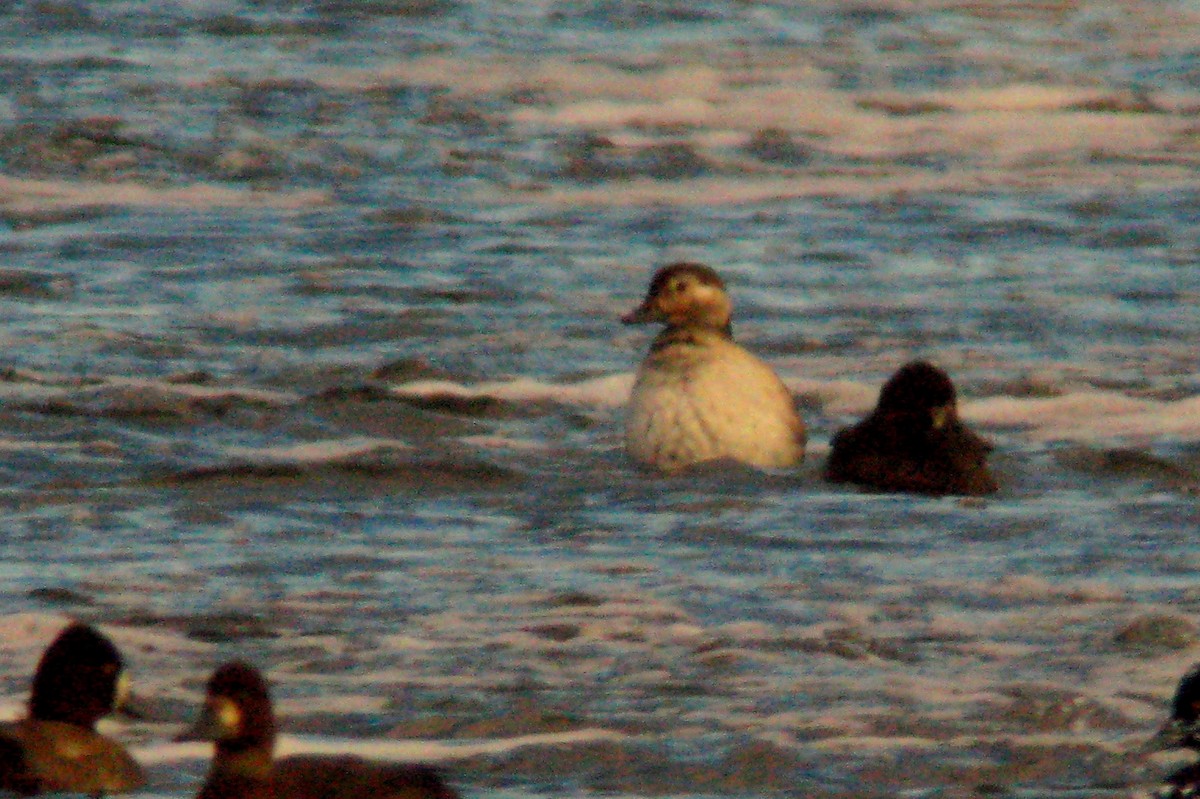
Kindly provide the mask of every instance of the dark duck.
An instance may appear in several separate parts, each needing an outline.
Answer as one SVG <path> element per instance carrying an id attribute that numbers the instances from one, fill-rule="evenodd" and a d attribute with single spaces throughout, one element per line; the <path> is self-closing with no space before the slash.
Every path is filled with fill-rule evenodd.
<path id="1" fill-rule="evenodd" d="M 956 389 L 944 370 L 923 361 L 903 365 L 883 386 L 876 406 L 869 416 L 853 426 L 842 429 L 833 438 L 825 472 L 826 478 L 834 483 L 852 483 L 875 491 L 916 493 L 934 495 L 984 495 L 996 492 L 998 486 L 986 463 L 992 445 L 968 428 L 958 417 Z"/>
<path id="2" fill-rule="evenodd" d="M 1172 704 L 1170 718 L 1151 743 L 1151 748 L 1157 750 L 1182 748 L 1200 752 L 1200 665 L 1197 665 L 1181 679 Z M 1159 799 L 1189 799 L 1200 796 L 1200 760 L 1179 769 L 1167 777 L 1162 785 L 1153 795 Z"/>
<path id="3" fill-rule="evenodd" d="M 367 760 L 353 755 L 297 755 L 274 759 L 277 729 L 267 683 L 259 671 L 246 663 L 232 662 L 218 668 L 209 679 L 203 712 L 196 725 L 181 738 L 185 740 L 214 740 L 215 753 L 205 782 L 198 795 L 199 799 L 419 799 L 458 799 L 458 794 L 444 783 L 436 771 L 425 765 L 397 764 Z"/>
<path id="4" fill-rule="evenodd" d="M 42 654 L 32 681 L 28 715 L 20 720 L 0 724 L 0 788 L 23 796 L 49 792 L 81 793 L 95 796 L 132 791 L 144 783 L 143 771 L 125 747 L 95 731 L 99 719 L 121 708 L 128 693 L 121 656 L 111 640 L 85 624 L 73 623 L 63 630 Z"/>

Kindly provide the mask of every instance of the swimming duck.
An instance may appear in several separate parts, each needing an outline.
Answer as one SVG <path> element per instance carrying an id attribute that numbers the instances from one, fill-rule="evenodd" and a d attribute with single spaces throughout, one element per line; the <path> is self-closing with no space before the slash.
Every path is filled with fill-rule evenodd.
<path id="1" fill-rule="evenodd" d="M 1200 752 L 1200 665 L 1197 665 L 1181 679 L 1174 698 L 1170 718 L 1151 743 L 1151 748 L 1162 749 L 1185 748 Z M 1167 777 L 1163 785 L 1154 795 L 1160 799 L 1188 799 L 1200 796 L 1200 761 L 1181 768 Z"/>
<path id="2" fill-rule="evenodd" d="M 655 323 L 667 326 L 655 338 L 637 374 L 626 416 L 625 445 L 630 458 L 640 465 L 671 473 L 707 461 L 728 459 L 759 467 L 788 467 L 802 461 L 807 433 L 790 391 L 768 365 L 733 341 L 731 322 L 732 304 L 722 279 L 709 266 L 681 261 L 657 270 L 641 305 L 621 319 L 626 324 Z"/>
<path id="3" fill-rule="evenodd" d="M 932 494 L 984 495 L 995 492 L 999 488 L 985 461 L 992 445 L 973 432 L 958 418 L 955 386 L 944 371 L 924 361 L 916 361 L 903 366 L 883 386 L 876 407 L 869 416 L 854 426 L 842 429 L 834 436 L 826 466 L 826 478 L 833 482 L 850 482 L 875 490 Z"/>
<path id="4" fill-rule="evenodd" d="M 42 654 L 32 681 L 28 717 L 0 724 L 0 788 L 25 796 L 49 791 L 98 795 L 132 791 L 144 783 L 143 770 L 123 746 L 95 731 L 96 721 L 121 707 L 128 692 L 119 652 L 109 639 L 87 625 L 74 622 L 61 632 Z"/>
<path id="5" fill-rule="evenodd" d="M 408 765 L 369 761 L 356 756 L 294 755 L 274 761 L 273 755 L 276 737 L 276 726 L 267 684 L 258 670 L 246 663 L 234 661 L 217 668 L 208 682 L 206 701 L 199 721 L 182 739 L 213 740 L 216 745 L 214 758 L 198 799 L 358 799 L 458 799 L 458 794 L 446 785 L 434 769 L 421 765 Z"/>

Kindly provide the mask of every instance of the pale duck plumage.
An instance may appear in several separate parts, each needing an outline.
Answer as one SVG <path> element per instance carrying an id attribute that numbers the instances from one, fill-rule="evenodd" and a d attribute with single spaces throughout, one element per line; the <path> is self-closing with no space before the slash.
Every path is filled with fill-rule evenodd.
<path id="1" fill-rule="evenodd" d="M 807 433 L 790 391 L 768 365 L 732 340 L 731 329 L 732 304 L 721 278 L 710 268 L 696 263 L 674 263 L 657 271 L 642 304 L 622 319 L 626 323 L 663 323 L 667 327 L 657 336 L 638 372 L 627 410 L 624 444 L 629 455 L 637 464 L 670 473 L 704 462 L 727 459 L 758 467 L 777 468 L 793 466 L 803 459 Z"/>

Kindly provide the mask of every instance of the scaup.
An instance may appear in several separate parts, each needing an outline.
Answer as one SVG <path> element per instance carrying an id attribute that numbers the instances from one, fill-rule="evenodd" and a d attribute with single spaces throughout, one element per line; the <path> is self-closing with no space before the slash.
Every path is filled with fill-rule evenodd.
<path id="1" fill-rule="evenodd" d="M 1151 748 L 1160 750 L 1182 748 L 1200 752 L 1200 664 L 1182 677 L 1172 703 L 1170 718 L 1151 742 Z M 1169 775 L 1154 796 L 1160 799 L 1192 799 L 1200 796 L 1200 761 L 1185 766 Z"/>
<path id="2" fill-rule="evenodd" d="M 215 741 L 215 754 L 199 799 L 403 799 L 458 799 L 458 794 L 444 783 L 438 773 L 428 766 L 385 763 L 352 756 L 295 755 L 275 760 L 276 724 L 267 683 L 257 668 L 242 662 L 230 662 L 215 670 L 208 683 L 205 705 L 198 723 L 182 737 L 186 740 L 202 739 Z"/>
<path id="3" fill-rule="evenodd" d="M 941 369 L 927 362 L 917 361 L 903 366 L 883 386 L 876 407 L 868 417 L 853 426 L 840 430 L 833 438 L 824 474 L 830 482 L 848 482 L 879 491 L 933 494 L 980 495 L 994 493 L 999 488 L 985 461 L 993 446 L 969 429 L 958 417 L 956 390 L 948 375 Z"/>
<path id="4" fill-rule="evenodd" d="M 0 787 L 25 796 L 45 792 L 69 792 L 99 795 L 132 791 L 144 783 L 143 770 L 122 745 L 96 732 L 96 721 L 120 708 L 128 692 L 120 653 L 108 638 L 85 624 L 73 623 L 61 632 L 42 654 L 32 681 L 28 716 L 15 721 L 0 724 Z"/>

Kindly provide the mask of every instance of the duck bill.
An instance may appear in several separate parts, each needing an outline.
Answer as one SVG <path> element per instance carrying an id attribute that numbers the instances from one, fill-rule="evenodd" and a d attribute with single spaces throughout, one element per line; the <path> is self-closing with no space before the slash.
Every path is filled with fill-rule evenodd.
<path id="1" fill-rule="evenodd" d="M 154 720 L 154 716 L 150 706 L 150 702 L 135 693 L 129 693 L 120 704 L 114 708 L 114 712 L 125 718 L 137 721 L 147 721 Z"/>
<path id="2" fill-rule="evenodd" d="M 635 324 L 660 323 L 665 321 L 663 314 L 655 305 L 649 302 L 644 302 L 636 308 L 621 317 L 621 321 L 625 324 Z"/>
<path id="3" fill-rule="evenodd" d="M 122 670 L 118 676 L 115 690 L 115 694 L 112 709 L 113 713 L 132 720 L 147 720 L 151 718 L 151 714 L 148 709 L 150 704 L 132 690 L 131 681 L 127 672 Z"/>
<path id="4" fill-rule="evenodd" d="M 223 726 L 216 710 L 211 704 L 206 703 L 198 719 L 189 727 L 177 735 L 174 740 L 178 742 L 199 741 L 213 741 L 220 738 L 223 730 Z"/>

